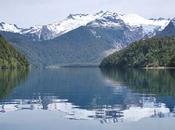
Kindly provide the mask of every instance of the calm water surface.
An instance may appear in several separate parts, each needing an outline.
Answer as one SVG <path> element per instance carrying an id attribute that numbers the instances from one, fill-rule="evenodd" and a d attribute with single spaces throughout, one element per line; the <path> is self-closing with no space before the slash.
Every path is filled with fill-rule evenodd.
<path id="1" fill-rule="evenodd" d="M 174 130 L 175 128 L 175 71 L 171 70 L 127 70 L 105 69 L 101 70 L 97 68 L 63 68 L 61 69 L 50 69 L 40 70 L 34 69 L 29 72 L 21 71 L 0 71 L 0 128 L 3 130 L 76 130 L 124 130 L 146 130 L 150 129 L 165 130 L 165 129 Z"/>

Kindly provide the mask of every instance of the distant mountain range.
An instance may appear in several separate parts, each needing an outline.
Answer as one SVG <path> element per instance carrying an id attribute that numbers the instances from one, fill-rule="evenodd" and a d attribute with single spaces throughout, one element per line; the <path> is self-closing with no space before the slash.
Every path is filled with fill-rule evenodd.
<path id="1" fill-rule="evenodd" d="M 50 40 L 66 33 L 82 26 L 87 26 L 107 28 L 117 28 L 123 26 L 129 26 L 130 28 L 131 29 L 140 27 L 141 29 L 142 27 L 142 33 L 146 35 L 155 33 L 155 31 L 159 31 L 163 30 L 170 20 L 161 18 L 159 19 L 146 19 L 140 16 L 133 14 L 126 15 L 114 13 L 112 12 L 104 12 L 102 11 L 93 15 L 85 14 L 71 14 L 65 19 L 59 22 L 53 23 L 54 24 L 42 25 L 35 26 L 28 28 L 21 28 L 14 24 L 10 24 L 4 23 L 5 22 L 0 23 L 0 30 L 3 31 L 17 33 L 25 35 L 32 39 L 34 41 Z"/>
<path id="2" fill-rule="evenodd" d="M 146 19 L 140 16 L 133 14 L 126 15 L 110 12 L 105 12 L 101 11 L 93 15 L 85 14 L 72 14 L 62 21 L 51 24 L 45 25 L 41 25 L 28 28 L 27 29 L 21 28 L 16 25 L 4 23 L 5 22 L 0 23 L 0 33 L 6 37 L 12 44 L 15 47 L 25 54 L 28 57 L 31 64 L 38 64 L 46 66 L 61 65 L 77 65 L 81 64 L 86 65 L 98 65 L 103 58 L 117 50 L 119 50 L 127 46 L 131 43 L 135 41 L 149 37 L 158 36 L 163 35 L 171 30 L 173 36 L 174 24 L 174 20 L 166 19 L 162 18 L 156 19 Z"/>

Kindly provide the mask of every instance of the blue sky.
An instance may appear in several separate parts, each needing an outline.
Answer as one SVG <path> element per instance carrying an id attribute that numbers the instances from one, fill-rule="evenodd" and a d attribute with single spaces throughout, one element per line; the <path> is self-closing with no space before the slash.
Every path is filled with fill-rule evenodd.
<path id="1" fill-rule="evenodd" d="M 175 0 L 0 0 L 0 22 L 2 21 L 10 23 L 14 23 L 22 27 L 28 27 L 37 24 L 37 25 L 42 24 L 46 24 L 58 21 L 65 18 L 68 14 L 73 13 L 90 13 L 92 14 L 98 12 L 102 10 L 107 11 L 111 11 L 123 13 L 127 14 L 129 13 L 133 13 L 138 14 L 147 18 L 151 18 L 154 17 L 156 18 L 161 17 L 170 18 L 175 17 Z"/>

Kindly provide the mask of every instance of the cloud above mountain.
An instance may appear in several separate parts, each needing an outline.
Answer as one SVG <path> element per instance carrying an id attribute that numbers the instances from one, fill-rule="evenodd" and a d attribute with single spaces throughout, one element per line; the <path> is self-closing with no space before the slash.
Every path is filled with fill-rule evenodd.
<path id="1" fill-rule="evenodd" d="M 106 10 L 118 12 L 123 13 L 134 13 L 147 17 L 158 17 L 160 16 L 168 18 L 174 17 L 174 13 L 175 9 L 174 10 L 175 1 L 173 0 L 140 0 L 132 0 L 132 2 L 129 0 L 90 0 L 86 1 L 82 0 L 66 0 L 62 1 L 58 0 L 25 0 L 4 0 L 6 1 L 1 1 L 0 8 L 0 17 L 1 21 L 12 23 L 15 23 L 22 26 L 30 26 L 37 23 L 38 24 L 45 24 L 62 19 L 70 13 L 94 13 L 99 11 L 102 10 L 106 11 Z"/>

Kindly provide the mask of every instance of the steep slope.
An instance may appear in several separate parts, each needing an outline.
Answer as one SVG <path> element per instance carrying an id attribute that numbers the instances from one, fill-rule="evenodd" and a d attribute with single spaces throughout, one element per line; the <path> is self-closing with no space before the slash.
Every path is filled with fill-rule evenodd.
<path id="1" fill-rule="evenodd" d="M 16 48 L 15 49 L 24 55 L 25 55 L 29 63 L 32 65 L 42 66 L 41 63 L 42 65 L 41 59 L 38 53 L 39 53 L 40 50 L 39 49 L 38 50 L 39 46 L 35 41 L 35 43 L 27 37 L 23 35 L 15 33 L 7 32 L 0 32 L 1 35 L 7 39 L 12 46 Z"/>
<path id="2" fill-rule="evenodd" d="M 28 63 L 24 56 L 23 56 L 19 53 L 11 46 L 10 46 L 4 38 L 0 35 L 0 68 L 24 68 L 28 66 Z"/>
<path id="3" fill-rule="evenodd" d="M 89 64 L 94 65 L 99 65 L 99 64 L 103 58 L 112 53 L 115 51 L 127 46 L 130 43 L 136 40 L 139 40 L 142 35 L 143 34 L 139 34 L 139 29 L 134 31 L 130 31 L 130 29 L 125 27 L 115 28 L 108 28 L 90 27 L 84 26 L 69 32 L 63 35 L 52 40 L 47 41 L 35 42 L 29 41 L 31 40 L 22 35 L 9 33 L 5 32 L 1 32 L 1 34 L 7 38 L 18 50 L 25 54 L 28 58 L 30 63 L 36 65 L 42 65 L 46 66 L 53 65 L 65 65 L 70 64 L 68 65 L 77 64 L 85 65 Z"/>
<path id="4" fill-rule="evenodd" d="M 115 53 L 109 56 L 103 60 L 100 66 L 103 67 L 175 67 L 175 37 L 164 37 L 160 38 L 153 38 L 136 42 L 130 45 L 126 48 Z"/>
<path id="5" fill-rule="evenodd" d="M 165 27 L 165 29 L 157 33 L 158 38 L 160 36 L 175 36 L 175 18 L 171 20 L 169 24 Z"/>

